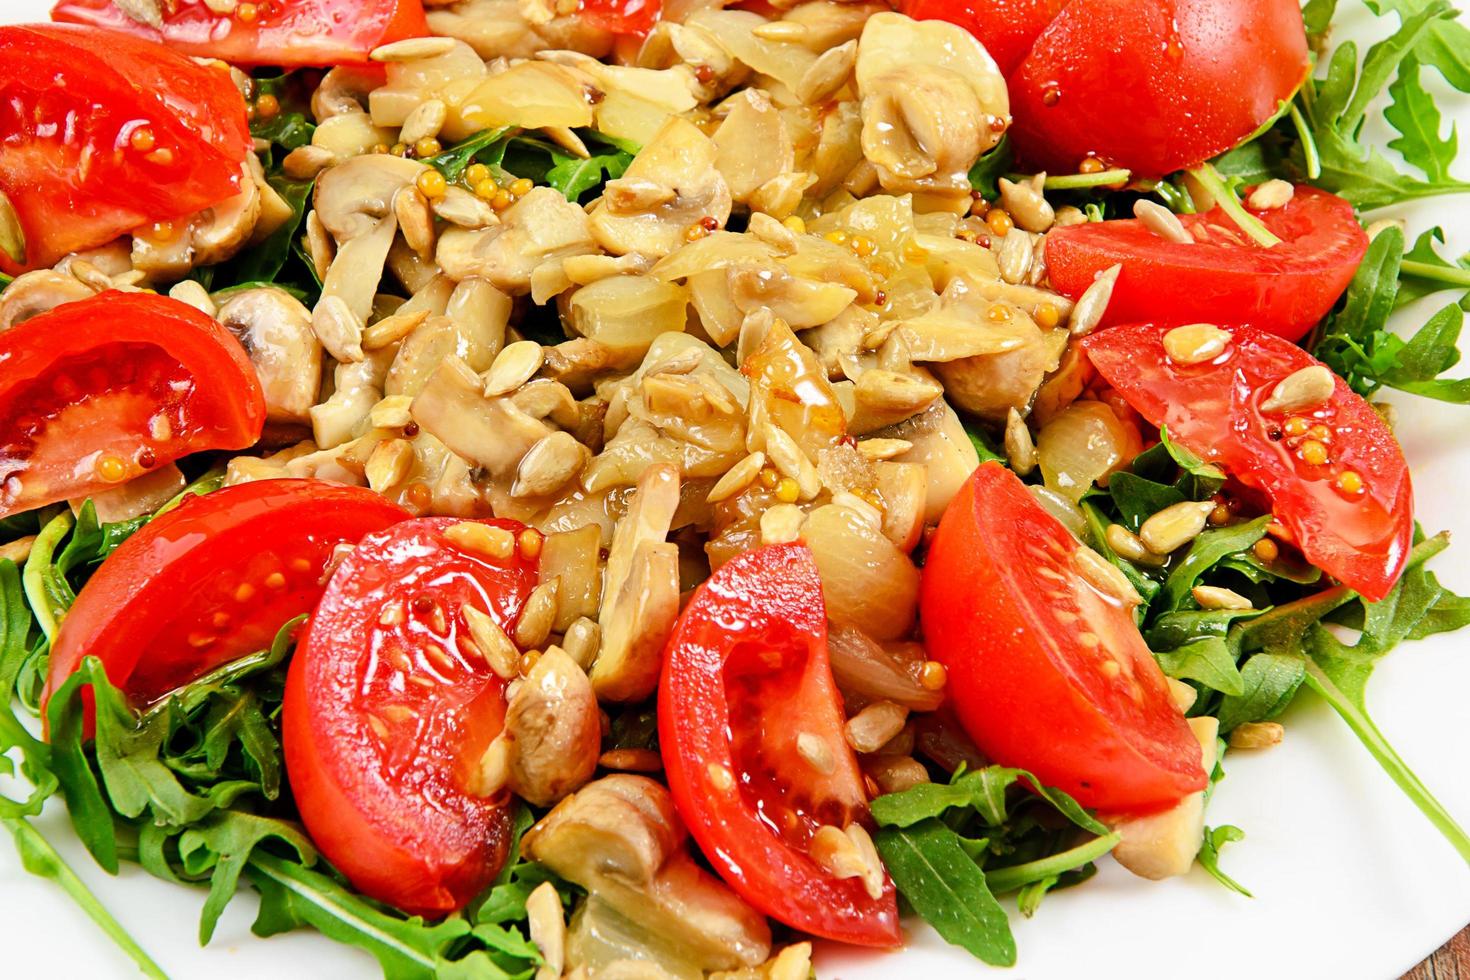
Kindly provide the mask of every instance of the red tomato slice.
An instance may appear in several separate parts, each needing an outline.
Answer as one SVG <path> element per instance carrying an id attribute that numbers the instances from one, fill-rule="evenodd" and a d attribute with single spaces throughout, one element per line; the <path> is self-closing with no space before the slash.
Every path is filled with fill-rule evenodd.
<path id="1" fill-rule="evenodd" d="M 1270 249 L 1247 240 L 1221 211 L 1178 217 L 1196 239 L 1195 244 L 1178 244 L 1157 236 L 1137 220 L 1113 220 L 1054 229 L 1047 237 L 1045 255 L 1052 284 L 1060 292 L 1076 300 L 1099 273 L 1117 263 L 1123 266 L 1102 324 L 1149 322 L 1174 324 L 1247 322 L 1292 340 L 1299 339 L 1327 314 L 1347 287 L 1370 244 L 1349 203 L 1333 194 L 1299 186 L 1287 207 L 1258 213 L 1264 225 L 1284 241 Z"/>
<path id="2" fill-rule="evenodd" d="M 239 342 L 214 319 L 179 301 L 153 294 L 109 292 L 34 317 L 0 334 L 0 517 L 106 489 L 199 450 L 247 448 L 258 439 L 265 421 L 265 400 L 256 374 Z"/>
<path id="3" fill-rule="evenodd" d="M 1101 375 L 1152 424 L 1166 426 L 1171 438 L 1197 455 L 1220 466 L 1236 480 L 1269 496 L 1275 517 L 1291 531 L 1306 558 L 1373 602 L 1384 598 L 1402 571 L 1412 543 L 1412 489 L 1407 464 L 1393 435 L 1376 411 L 1338 378 L 1332 398 L 1318 409 L 1289 414 L 1263 412 L 1261 406 L 1285 376 L 1320 363 L 1295 345 L 1259 330 L 1236 326 L 1229 348 L 1213 361 L 1192 367 L 1173 363 L 1163 349 L 1162 338 L 1167 329 L 1153 324 L 1114 328 L 1086 338 L 1084 348 Z M 1326 462 L 1316 464 L 1306 461 L 1312 441 L 1325 448 Z"/>
<path id="4" fill-rule="evenodd" d="M 1009 80 L 1014 127 L 1011 132 L 1019 154 L 1039 169 L 1072 174 L 1086 157 L 1093 155 L 1142 177 L 1156 177 L 1200 163 L 1242 142 L 1274 115 L 1308 75 L 1309 61 L 1300 4 L 1293 0 L 1072 0 L 1039 38 Z"/>
<path id="5" fill-rule="evenodd" d="M 480 758 L 501 729 L 506 706 L 505 684 L 471 642 L 460 610 L 467 604 L 487 613 L 509 633 L 537 579 L 537 564 L 517 551 L 501 560 L 453 545 L 442 533 L 460 520 L 423 517 L 366 537 L 335 573 L 291 664 L 284 701 L 283 742 L 289 780 L 305 825 L 322 853 L 362 892 L 410 913 L 437 916 L 459 909 L 491 882 L 506 857 L 511 829 L 508 790 L 486 798 L 473 792 Z M 483 523 L 519 534 L 523 525 L 502 520 Z"/>
<path id="6" fill-rule="evenodd" d="M 323 589 L 323 575 L 336 547 L 407 518 L 407 513 L 369 490 L 312 480 L 269 480 L 235 486 L 185 500 L 132 535 L 96 570 L 63 620 L 51 652 L 45 699 L 75 671 L 85 655 L 101 659 L 109 679 L 136 703 L 145 704 L 224 663 L 269 647 L 282 624 L 313 609 Z"/>
<path id="7" fill-rule="evenodd" d="M 872 898 L 857 879 L 837 879 L 810 858 L 807 850 L 818 827 L 869 820 L 863 779 L 843 733 L 844 721 L 827 654 L 825 606 L 816 564 L 805 545 L 775 545 L 745 553 L 727 562 L 700 588 L 684 610 L 667 647 L 658 700 L 660 743 L 670 788 L 680 814 L 716 870 L 748 903 L 786 924 L 818 936 L 866 946 L 892 947 L 899 942 L 895 891 L 886 876 L 881 898 Z M 802 733 L 819 737 L 834 759 L 833 771 L 824 775 L 804 760 L 795 743 Z"/>
<path id="8" fill-rule="evenodd" d="M 239 193 L 243 162 L 252 150 L 245 101 L 224 70 L 206 67 L 160 45 L 117 34 L 67 25 L 0 26 L 0 187 L 17 214 L 27 244 L 23 263 L 0 253 L 0 269 L 12 275 L 27 268 L 49 267 L 68 252 L 96 247 L 142 225 L 201 210 Z"/>
<path id="9" fill-rule="evenodd" d="M 662 0 L 581 0 L 578 10 L 586 19 L 598 27 L 613 34 L 634 35 L 646 35 L 660 18 L 662 11 Z"/>
<path id="10" fill-rule="evenodd" d="M 185 54 L 222 59 L 236 64 L 292 67 L 366 62 L 372 49 L 397 40 L 429 34 L 421 0 L 262 0 L 240 3 L 232 14 L 215 13 L 203 0 L 182 0 L 164 5 L 162 30 L 137 22 L 111 0 L 60 0 L 52 10 L 52 19 L 109 28 L 164 42 Z"/>
<path id="11" fill-rule="evenodd" d="M 965 728 L 982 752 L 997 762 L 1027 768 L 1045 783 L 1065 790 L 1085 806 L 1129 814 L 1165 808 L 1207 785 L 1197 742 L 1171 698 L 1166 681 L 1133 621 L 1132 609 L 1090 584 L 1077 562 L 1078 540 L 1039 505 L 1016 475 L 994 462 L 980 466 L 948 507 L 930 544 L 921 586 L 921 615 L 928 652 L 948 669 L 948 694 Z"/>
<path id="12" fill-rule="evenodd" d="M 1005 75 L 1009 75 L 1031 49 L 1036 39 L 1066 5 L 1069 0 L 903 0 L 898 6 L 901 12 L 917 20 L 938 19 L 949 21 L 967 29 L 979 39 Z"/>

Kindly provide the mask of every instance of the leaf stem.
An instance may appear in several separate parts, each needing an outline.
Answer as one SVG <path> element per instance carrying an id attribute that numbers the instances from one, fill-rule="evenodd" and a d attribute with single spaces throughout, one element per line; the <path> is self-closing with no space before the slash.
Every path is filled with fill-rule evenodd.
<path id="1" fill-rule="evenodd" d="M 1322 172 L 1321 157 L 1314 137 L 1299 107 L 1293 101 L 1289 114 L 1298 135 L 1302 148 L 1307 178 L 1314 181 L 1320 179 Z"/>
<path id="2" fill-rule="evenodd" d="M 109 912 L 48 841 L 29 821 L 18 817 L 0 817 L 0 821 L 13 836 L 25 869 L 31 873 L 51 880 L 58 884 L 67 894 L 139 968 L 145 976 L 159 980 L 169 980 L 164 971 L 136 942 Z"/>
<path id="3" fill-rule="evenodd" d="M 1235 194 L 1225 183 L 1212 164 L 1206 162 L 1188 171 L 1203 187 L 1244 233 L 1253 240 L 1268 248 L 1280 244 L 1282 240 L 1274 234 L 1257 218 L 1244 208 Z"/>
<path id="4" fill-rule="evenodd" d="M 1312 658 L 1306 657 L 1307 684 L 1330 704 L 1383 769 L 1451 844 L 1466 862 L 1470 865 L 1470 837 L 1397 753 L 1366 713 L 1356 706 L 1334 683 Z"/>
<path id="5" fill-rule="evenodd" d="M 1068 190 L 1104 187 L 1127 182 L 1131 176 L 1131 171 L 1127 169 L 1115 168 L 1092 173 L 1084 173 L 1046 177 L 1043 187 L 1047 190 Z"/>
<path id="6" fill-rule="evenodd" d="M 1461 269 L 1441 266 L 1406 259 L 1401 264 L 1400 269 L 1402 274 L 1444 283 L 1453 286 L 1470 287 L 1470 269 Z"/>
<path id="7" fill-rule="evenodd" d="M 56 549 L 62 539 L 73 527 L 74 521 L 69 510 L 64 509 L 44 526 L 33 543 L 31 551 L 23 570 L 23 586 L 33 614 L 48 641 L 53 640 L 58 625 L 46 584 L 45 577 Z"/>
<path id="8" fill-rule="evenodd" d="M 1002 894 L 1014 891 L 1028 884 L 1081 867 L 1109 853 L 1121 840 L 1120 834 L 1113 833 L 1094 838 L 1074 848 L 1030 862 L 986 872 L 986 882 L 993 894 Z"/>

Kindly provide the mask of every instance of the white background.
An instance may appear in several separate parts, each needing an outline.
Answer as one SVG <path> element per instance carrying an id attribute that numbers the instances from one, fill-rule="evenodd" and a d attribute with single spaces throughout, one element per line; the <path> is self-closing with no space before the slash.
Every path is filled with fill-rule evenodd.
<path id="1" fill-rule="evenodd" d="M 1267 753 L 1232 753 L 1209 814 L 1210 824 L 1234 823 L 1247 831 L 1246 841 L 1226 847 L 1223 867 L 1255 893 L 1253 901 L 1227 892 L 1197 868 L 1187 877 L 1159 884 L 1135 879 L 1107 860 L 1093 882 L 1047 898 L 1034 920 L 1014 919 L 1021 959 L 1013 971 L 990 971 L 915 923 L 905 953 L 874 957 L 827 949 L 818 964 L 823 979 L 870 980 L 904 974 L 939 978 L 990 974 L 1032 980 L 1090 978 L 1396 978 L 1470 920 L 1470 870 L 1373 763 L 1333 713 L 1308 693 L 1285 715 L 1286 742 Z M 230 906 L 210 947 L 201 950 L 194 940 L 203 892 L 158 881 L 130 866 L 115 880 L 100 871 L 76 842 L 58 805 L 37 823 L 143 947 L 175 978 L 376 977 L 376 964 L 365 955 L 309 933 L 258 940 L 249 933 L 255 898 L 244 893 Z M 1466 692 L 1470 692 L 1470 640 L 1462 633 L 1403 646 L 1380 666 L 1370 688 L 1370 707 L 1382 730 L 1450 810 L 1470 826 Z M 0 976 L 114 977 L 134 975 L 130 964 L 55 886 L 24 874 L 11 847 L 0 840 Z M 1435 566 L 1447 586 L 1470 593 L 1470 410 L 1401 397 L 1399 438 L 1413 467 L 1420 519 L 1430 532 L 1448 528 L 1462 539 Z M 1441 199 L 1396 213 L 1409 219 L 1411 234 L 1435 223 L 1447 227 L 1451 255 L 1470 250 L 1470 197 Z M 0 0 L 3 22 L 44 18 L 43 0 Z M 1447 300 L 1443 294 L 1407 310 L 1403 322 L 1417 325 Z M 1470 98 L 1446 98 L 1470 139 Z M 1369 37 L 1383 27 L 1360 15 L 1346 33 Z M 1343 10 L 1359 16 L 1356 0 L 1343 0 Z"/>

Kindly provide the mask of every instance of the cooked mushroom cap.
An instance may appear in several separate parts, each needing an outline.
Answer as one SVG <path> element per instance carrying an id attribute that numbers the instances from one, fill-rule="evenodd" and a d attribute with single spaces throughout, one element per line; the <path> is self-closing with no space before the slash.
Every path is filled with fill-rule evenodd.
<path id="1" fill-rule="evenodd" d="M 422 163 L 388 154 L 372 154 L 352 158 L 323 172 L 317 181 L 314 193 L 314 207 L 322 223 L 340 244 L 373 230 L 382 218 L 392 213 L 394 197 L 400 189 L 412 183 L 427 167 Z"/>
<path id="2" fill-rule="evenodd" d="M 309 423 L 311 409 L 316 403 L 321 379 L 322 349 L 311 327 L 311 315 L 304 305 L 283 290 L 272 287 L 259 287 L 231 293 L 220 306 L 217 317 L 242 343 L 250 357 L 265 394 L 268 421 Z"/>
<path id="3" fill-rule="evenodd" d="M 593 782 L 560 803 L 522 838 L 526 854 L 610 904 L 626 917 L 663 936 L 696 959 L 703 970 L 729 969 L 760 964 L 770 952 L 770 932 L 763 918 L 714 877 L 695 864 L 684 845 L 687 834 L 674 809 L 668 789 L 648 778 L 618 774 Z"/>
<path id="4" fill-rule="evenodd" d="M 596 770 L 601 737 L 598 703 L 584 672 L 564 651 L 551 646 L 537 660 L 535 665 L 516 689 L 507 709 L 504 734 L 512 743 L 509 785 L 516 794 L 538 806 L 550 806 L 589 781 Z"/>
<path id="5" fill-rule="evenodd" d="M 536 187 L 501 214 L 501 223 L 483 230 L 449 229 L 440 237 L 436 258 L 446 274 L 457 281 L 477 275 L 513 296 L 534 293 L 543 269 L 561 277 L 561 259 L 596 252 L 588 216 L 582 209 L 549 187 Z"/>
<path id="6" fill-rule="evenodd" d="M 64 304 L 89 298 L 96 292 L 72 276 L 46 269 L 23 273 L 0 292 L 0 331 L 8 329 L 30 318 Z"/>
<path id="7" fill-rule="evenodd" d="M 600 245 L 616 256 L 634 252 L 655 257 L 667 256 L 685 242 L 687 229 L 707 218 L 722 226 L 728 219 L 732 204 L 730 187 L 716 167 L 716 144 L 691 122 L 672 116 L 634 159 L 622 178 L 608 182 L 601 204 L 592 211 L 592 231 Z"/>

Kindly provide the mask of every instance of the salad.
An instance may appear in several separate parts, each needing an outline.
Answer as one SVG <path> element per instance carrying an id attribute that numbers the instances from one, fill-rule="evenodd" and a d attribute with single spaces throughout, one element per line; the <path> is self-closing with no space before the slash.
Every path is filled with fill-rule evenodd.
<path id="1" fill-rule="evenodd" d="M 988 965 L 1017 961 L 1004 898 L 1026 916 L 1110 858 L 1146 880 L 1204 870 L 1247 897 L 1221 859 L 1242 828 L 1208 825 L 1208 802 L 1233 753 L 1266 751 L 1287 735 L 1279 716 L 1303 688 L 1317 692 L 1467 862 L 1470 838 L 1372 724 L 1364 696 L 1375 663 L 1401 642 L 1470 625 L 1470 600 L 1443 588 L 1427 565 L 1449 542 L 1415 523 L 1411 479 L 1383 390 L 1470 403 L 1470 381 L 1451 378 L 1470 285 L 1470 259 L 1445 255 L 1439 229 L 1410 242 L 1381 207 L 1466 190 L 1433 91 L 1470 91 L 1470 33 L 1446 0 L 1366 0 L 1385 37 L 1364 51 L 1330 36 L 1336 0 L 933 0 L 710 3 L 668 0 L 59 0 L 51 23 L 0 27 L 0 763 L 29 790 L 0 804 L 25 866 L 64 889 L 148 976 L 164 975 L 61 857 L 33 820 L 53 796 L 101 868 L 130 863 L 202 894 L 201 943 L 242 886 L 259 892 L 258 935 L 309 927 L 376 956 L 386 977 L 793 980 L 811 975 L 811 938 L 893 950 L 916 917 Z M 1436 292 L 1444 306 L 1408 335 L 1387 329 L 1397 307 Z M 1384 91 L 1385 147 L 1363 135 Z"/>

